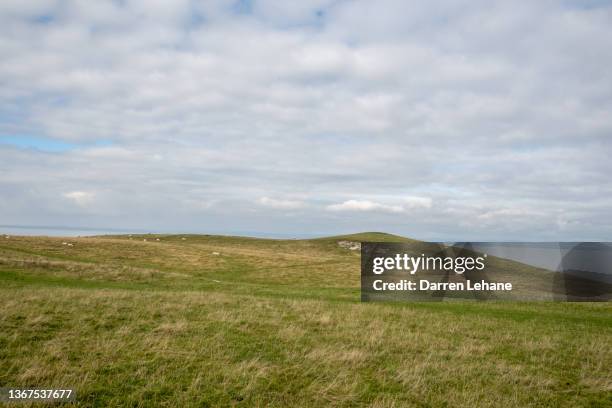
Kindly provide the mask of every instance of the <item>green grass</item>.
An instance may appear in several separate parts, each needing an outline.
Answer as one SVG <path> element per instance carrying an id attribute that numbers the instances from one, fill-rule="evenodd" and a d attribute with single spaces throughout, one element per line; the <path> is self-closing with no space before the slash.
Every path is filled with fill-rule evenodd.
<path id="1" fill-rule="evenodd" d="M 612 307 L 609 303 L 497 302 L 359 303 L 359 254 L 338 246 L 338 240 L 403 241 L 417 245 L 417 241 L 376 233 L 307 240 L 268 240 L 248 238 L 190 235 L 154 235 L 77 238 L 13 237 L 0 241 L 0 386 L 27 387 L 76 387 L 80 406 L 303 406 L 448 407 L 461 406 L 612 407 Z"/>

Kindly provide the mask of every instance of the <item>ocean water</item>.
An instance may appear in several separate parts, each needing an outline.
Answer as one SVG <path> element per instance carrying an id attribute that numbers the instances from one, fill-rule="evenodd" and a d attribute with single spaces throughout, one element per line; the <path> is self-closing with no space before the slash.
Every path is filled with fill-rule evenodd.
<path id="1" fill-rule="evenodd" d="M 52 226 L 31 226 L 9 225 L 0 225 L 0 235 L 15 235 L 38 236 L 61 236 L 72 237 L 81 236 L 104 235 L 131 234 L 129 233 L 138 234 L 147 233 L 152 231 L 113 229 L 78 227 Z"/>
<path id="2" fill-rule="evenodd" d="M 326 234 L 294 234 L 252 231 L 228 231 L 208 230 L 204 231 L 188 230 L 155 230 L 111 228 L 85 227 L 53 226 L 33 226 L 11 225 L 0 225 L 0 235 L 50 236 L 61 237 L 73 237 L 82 236 L 105 235 L 142 234 L 201 234 L 251 237 L 260 238 L 283 239 L 305 239 L 323 236 Z"/>

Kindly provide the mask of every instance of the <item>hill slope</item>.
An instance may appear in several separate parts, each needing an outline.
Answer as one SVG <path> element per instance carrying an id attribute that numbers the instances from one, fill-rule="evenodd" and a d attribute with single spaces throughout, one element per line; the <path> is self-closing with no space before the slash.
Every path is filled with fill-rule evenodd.
<path id="1" fill-rule="evenodd" d="M 247 406 L 354 406 L 609 406 L 612 402 L 612 350 L 612 308 L 609 303 L 455 303 L 359 304 L 359 253 L 339 246 L 338 241 L 377 240 L 415 242 L 401 237 L 371 233 L 307 240 L 275 240 L 197 235 L 145 235 L 79 238 L 11 237 L 0 244 L 0 386 L 77 387 L 77 400 L 84 405 Z"/>

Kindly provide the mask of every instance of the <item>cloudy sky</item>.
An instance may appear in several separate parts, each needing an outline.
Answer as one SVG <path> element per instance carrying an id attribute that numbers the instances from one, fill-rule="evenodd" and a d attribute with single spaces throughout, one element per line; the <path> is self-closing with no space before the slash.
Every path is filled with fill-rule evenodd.
<path id="1" fill-rule="evenodd" d="M 342 1 L 311 0 L 303 1 L 139 1 L 2 0 L 0 10 L 0 224 L 82 226 L 156 231 L 251 232 L 299 236 L 375 230 L 434 240 L 612 240 L 612 4 L 606 1 Z"/>

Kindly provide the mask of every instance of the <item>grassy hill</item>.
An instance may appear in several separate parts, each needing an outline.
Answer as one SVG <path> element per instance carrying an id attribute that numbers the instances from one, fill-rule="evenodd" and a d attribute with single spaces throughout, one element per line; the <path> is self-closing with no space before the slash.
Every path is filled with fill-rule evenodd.
<path id="1" fill-rule="evenodd" d="M 278 240 L 200 235 L 145 235 L 74 238 L 20 237 L 0 238 L 0 386 L 31 387 L 76 387 L 78 401 L 84 406 L 356 406 L 567 406 L 612 407 L 612 305 L 608 303 L 497 302 L 359 303 L 359 252 L 341 247 L 339 241 L 394 241 L 420 244 L 416 241 L 377 232 L 306 240 Z"/>

